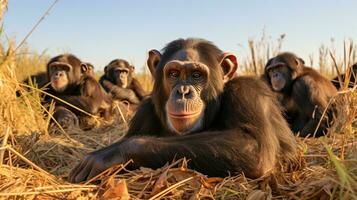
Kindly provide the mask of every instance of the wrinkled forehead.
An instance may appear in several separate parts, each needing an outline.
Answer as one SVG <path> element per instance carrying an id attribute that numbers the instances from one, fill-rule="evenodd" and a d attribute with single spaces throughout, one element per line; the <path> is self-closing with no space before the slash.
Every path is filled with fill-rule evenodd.
<path id="1" fill-rule="evenodd" d="M 117 61 L 117 62 L 112 63 L 109 65 L 110 69 L 128 69 L 129 65 L 128 67 L 127 64 L 125 62 L 121 61 Z"/>
<path id="2" fill-rule="evenodd" d="M 192 49 L 183 49 L 173 54 L 164 67 L 164 70 L 172 69 L 183 70 L 183 69 L 188 70 L 197 70 L 199 69 L 203 71 L 209 71 L 208 66 L 201 61 L 200 57 L 198 52 Z"/>
<path id="3" fill-rule="evenodd" d="M 196 50 L 189 48 L 191 49 L 182 49 L 173 54 L 170 58 L 168 62 L 173 61 L 185 61 L 200 62 L 200 58 L 199 54 Z"/>
<path id="4" fill-rule="evenodd" d="M 267 69 L 268 71 L 274 69 L 286 66 L 292 67 L 297 65 L 296 61 L 296 57 L 295 56 L 285 55 L 283 56 L 278 56 L 274 58 L 271 62 L 269 66 L 266 67 L 266 71 Z"/>
<path id="5" fill-rule="evenodd" d="M 49 68 L 58 67 L 60 67 L 72 69 L 73 68 L 72 65 L 68 64 L 70 63 L 62 62 L 53 62 L 49 64 Z"/>
<path id="6" fill-rule="evenodd" d="M 296 60 L 298 59 L 297 57 L 293 55 L 287 54 L 288 55 L 279 56 L 274 59 L 275 63 L 280 63 L 278 62 L 284 63 L 290 65 L 296 65 Z"/>

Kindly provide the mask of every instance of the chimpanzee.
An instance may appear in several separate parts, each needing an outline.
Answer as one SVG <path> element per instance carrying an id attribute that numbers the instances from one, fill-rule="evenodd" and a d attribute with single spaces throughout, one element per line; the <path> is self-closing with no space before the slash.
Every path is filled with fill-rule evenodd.
<path id="1" fill-rule="evenodd" d="M 349 80 L 346 80 L 346 74 L 342 74 L 340 78 L 341 78 L 342 84 L 347 81 L 348 83 L 348 88 L 352 88 L 354 87 L 356 78 L 355 78 L 357 74 L 357 63 L 355 63 L 355 64 L 351 66 L 351 69 L 350 76 Z M 337 75 L 336 77 L 332 79 L 332 82 L 337 89 L 339 90 L 341 87 L 341 85 L 339 81 L 339 77 Z"/>
<path id="2" fill-rule="evenodd" d="M 22 81 L 22 83 L 28 85 L 32 84 L 38 88 L 42 88 L 49 84 L 50 80 L 48 80 L 47 74 L 48 73 L 45 71 L 40 72 L 36 73 L 38 74 L 32 75 Z M 87 75 L 93 76 L 94 78 L 94 67 L 91 63 L 85 62 L 87 63 L 82 63 L 87 66 L 88 70 L 84 73 Z M 21 96 L 20 91 L 17 91 L 17 96 Z"/>
<path id="3" fill-rule="evenodd" d="M 143 100 L 130 124 L 129 132 L 119 141 L 105 148 L 91 153 L 72 170 L 69 176 L 70 182 L 79 182 L 90 179 L 107 168 L 117 164 L 125 163 L 132 158 L 133 163 L 129 165 L 129 169 L 134 169 L 140 166 L 155 168 L 161 167 L 167 162 L 185 157 L 190 160 L 189 167 L 211 176 L 222 176 L 232 175 L 243 172 L 250 178 L 257 178 L 270 171 L 275 169 L 277 163 L 283 159 L 294 162 L 296 158 L 296 144 L 292 133 L 282 114 L 278 101 L 269 88 L 259 77 L 239 77 L 233 78 L 238 65 L 235 55 L 223 52 L 211 42 L 201 39 L 188 38 L 172 41 L 163 49 L 162 54 L 156 50 L 150 50 L 147 64 L 154 77 L 154 88 L 151 96 Z"/>
<path id="4" fill-rule="evenodd" d="M 120 59 L 115 59 L 108 64 L 104 69 L 104 74 L 99 81 L 101 85 L 102 85 L 106 92 L 110 93 L 114 99 L 122 101 L 127 101 L 133 105 L 138 105 L 145 95 L 146 95 L 141 85 L 137 79 L 133 77 L 134 67 L 129 64 L 126 60 Z"/>
<path id="5" fill-rule="evenodd" d="M 300 132 L 300 136 L 304 137 L 308 136 L 321 136 L 326 134 L 326 128 L 329 126 L 333 116 L 333 111 L 332 107 L 329 108 L 327 114 L 323 116 L 324 111 L 328 105 L 331 98 L 336 95 L 337 91 L 331 82 L 316 71 L 310 67 L 306 67 L 304 61 L 292 53 L 288 52 L 284 52 L 270 59 L 265 66 L 264 78 L 270 85 L 273 91 L 277 94 L 281 104 L 285 109 L 287 119 L 294 133 Z M 320 120 L 321 120 L 321 124 L 319 125 Z"/>
<path id="6" fill-rule="evenodd" d="M 67 128 L 78 125 L 78 117 L 85 116 L 84 111 L 90 114 L 103 116 L 105 119 L 109 119 L 112 114 L 112 103 L 110 99 L 101 88 L 99 84 L 91 75 L 87 74 L 88 68 L 87 64 L 83 63 L 75 56 L 71 54 L 63 54 L 55 57 L 50 60 L 47 65 L 47 79 L 51 84 L 46 92 L 47 92 L 74 106 L 74 107 L 71 106 L 47 95 L 46 95 L 44 100 L 48 102 L 54 100 L 55 102 L 55 111 L 53 115 L 55 119 L 63 128 Z M 78 110 L 79 107 L 82 111 Z"/>

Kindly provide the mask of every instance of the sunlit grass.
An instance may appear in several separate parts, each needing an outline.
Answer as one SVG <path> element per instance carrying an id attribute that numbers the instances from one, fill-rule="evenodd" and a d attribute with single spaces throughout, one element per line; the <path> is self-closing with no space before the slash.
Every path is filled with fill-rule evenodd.
<path id="1" fill-rule="evenodd" d="M 354 89 L 349 90 L 345 87 L 336 99 L 337 104 L 342 106 L 339 111 L 344 114 L 335 119 L 335 124 L 330 130 L 329 136 L 318 139 L 304 139 L 298 138 L 301 164 L 302 168 L 292 172 L 282 172 L 278 171 L 272 176 L 250 181 L 244 175 L 224 178 L 209 178 L 186 168 L 187 164 L 184 160 L 156 170 L 142 168 L 134 172 L 121 174 L 116 176 L 108 176 L 100 177 L 103 181 L 98 185 L 78 185 L 67 183 L 65 179 L 71 169 L 86 153 L 106 146 L 118 140 L 126 129 L 120 125 L 88 131 L 74 130 L 66 134 L 48 135 L 47 130 L 50 118 L 49 114 L 44 117 L 44 113 L 50 113 L 41 104 L 40 91 L 35 89 L 25 93 L 20 97 L 16 97 L 16 91 L 21 89 L 19 82 L 28 76 L 44 70 L 46 63 L 50 57 L 46 52 L 39 53 L 32 51 L 29 47 L 23 46 L 14 52 L 14 41 L 5 40 L 0 46 L 0 191 L 0 199 L 12 198 L 17 199 L 99 199 L 104 191 L 117 192 L 119 187 L 127 187 L 127 191 L 133 199 L 146 199 L 157 196 L 169 199 L 207 198 L 224 199 L 255 199 L 270 198 L 295 199 L 357 199 L 357 148 L 356 138 L 357 94 Z M 264 66 L 268 58 L 275 55 L 280 51 L 286 36 L 282 34 L 277 40 L 272 40 L 264 34 L 259 41 L 249 40 L 249 57 L 241 58 L 242 74 L 259 74 L 263 72 Z M 319 70 L 328 77 L 345 72 L 349 73 L 349 66 L 356 61 L 355 44 L 351 41 L 345 41 L 344 46 L 344 52 L 338 53 L 334 48 L 321 47 L 319 51 Z M 151 91 L 153 81 L 149 73 L 135 74 L 147 91 Z M 314 65 L 315 61 L 311 58 L 310 63 Z"/>

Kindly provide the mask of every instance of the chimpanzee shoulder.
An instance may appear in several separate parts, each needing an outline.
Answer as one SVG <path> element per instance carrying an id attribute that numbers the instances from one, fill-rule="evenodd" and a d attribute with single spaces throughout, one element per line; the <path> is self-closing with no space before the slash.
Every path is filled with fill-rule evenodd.
<path id="1" fill-rule="evenodd" d="M 262 121 L 265 116 L 265 109 L 274 106 L 280 108 L 280 107 L 276 101 L 276 97 L 269 88 L 269 87 L 262 79 L 258 77 L 248 76 L 240 76 L 234 78 L 226 83 L 224 90 L 221 96 L 221 106 L 219 112 L 216 116 L 216 121 L 221 123 L 225 126 L 231 127 L 240 126 L 245 123 L 251 123 L 253 118 L 255 121 Z"/>

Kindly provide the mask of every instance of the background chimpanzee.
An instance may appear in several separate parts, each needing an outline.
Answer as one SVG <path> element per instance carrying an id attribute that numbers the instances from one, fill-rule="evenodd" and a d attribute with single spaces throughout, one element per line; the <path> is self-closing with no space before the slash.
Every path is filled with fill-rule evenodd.
<path id="1" fill-rule="evenodd" d="M 22 83 L 28 85 L 32 84 L 38 87 L 39 88 L 41 88 L 45 86 L 50 83 L 50 81 L 47 76 L 47 72 L 45 71 L 41 72 L 36 73 L 38 74 L 32 75 L 22 81 Z M 94 77 L 94 66 L 90 63 L 86 62 L 82 64 L 85 65 L 86 65 L 88 70 L 85 72 L 84 73 L 84 74 L 89 75 Z"/>
<path id="2" fill-rule="evenodd" d="M 341 78 L 342 84 L 346 81 L 348 82 L 348 88 L 353 88 L 356 82 L 355 83 L 357 72 L 357 63 L 355 63 L 355 64 L 351 66 L 350 76 L 349 80 L 346 80 L 346 74 L 342 74 L 340 78 Z M 341 87 L 341 85 L 339 81 L 339 77 L 337 75 L 336 77 L 332 79 L 332 82 L 337 89 L 340 89 Z"/>
<path id="3" fill-rule="evenodd" d="M 261 79 L 252 77 L 237 77 L 232 79 L 237 68 L 237 61 L 234 55 L 223 52 L 210 42 L 199 39 L 178 39 L 168 44 L 163 50 L 163 54 L 155 50 L 149 51 L 148 65 L 155 79 L 153 92 L 151 96 L 143 101 L 132 121 L 127 135 L 116 143 L 90 154 L 70 172 L 69 181 L 78 182 L 89 179 L 111 166 L 133 159 L 133 163 L 129 168 L 133 169 L 141 166 L 155 168 L 163 166 L 167 162 L 184 157 L 190 159 L 189 167 L 211 176 L 222 176 L 244 172 L 247 177 L 256 178 L 275 168 L 278 160 L 284 158 L 290 161 L 295 159 L 296 146 L 294 137 L 282 115 L 279 104 L 269 88 Z"/>
<path id="4" fill-rule="evenodd" d="M 308 135 L 313 136 L 321 118 L 323 117 L 321 124 L 316 132 L 316 136 L 324 135 L 329 124 L 332 118 L 332 109 L 328 110 L 327 115 L 321 116 L 328 105 L 329 101 L 337 92 L 336 88 L 332 84 L 332 83 L 321 75 L 315 70 L 304 65 L 304 61 L 300 58 L 293 54 L 288 52 L 284 52 L 273 58 L 268 61 L 265 67 L 265 72 L 264 77 L 271 86 L 272 90 L 276 92 L 282 105 L 285 109 L 287 119 L 291 127 L 294 132 L 300 132 L 300 136 L 304 137 Z"/>
<path id="5" fill-rule="evenodd" d="M 145 95 L 145 93 L 142 87 L 137 79 L 133 77 L 134 67 L 132 66 L 126 61 L 122 59 L 115 59 L 108 64 L 104 69 L 104 75 L 100 78 L 99 82 L 107 92 L 111 94 L 114 99 L 122 101 L 127 101 L 131 104 L 138 105 Z"/>
<path id="6" fill-rule="evenodd" d="M 99 114 L 100 115 L 107 119 L 111 116 L 111 107 L 112 103 L 110 98 L 102 90 L 99 84 L 92 76 L 87 74 L 88 66 L 80 61 L 76 56 L 69 54 L 64 54 L 55 57 L 50 60 L 47 65 L 47 79 L 49 80 L 50 84 L 49 88 L 47 92 L 88 113 L 95 115 Z M 44 100 L 48 101 L 55 100 L 55 107 L 54 118 L 63 128 L 67 128 L 78 125 L 78 117 L 86 115 L 77 109 L 47 95 Z"/>

